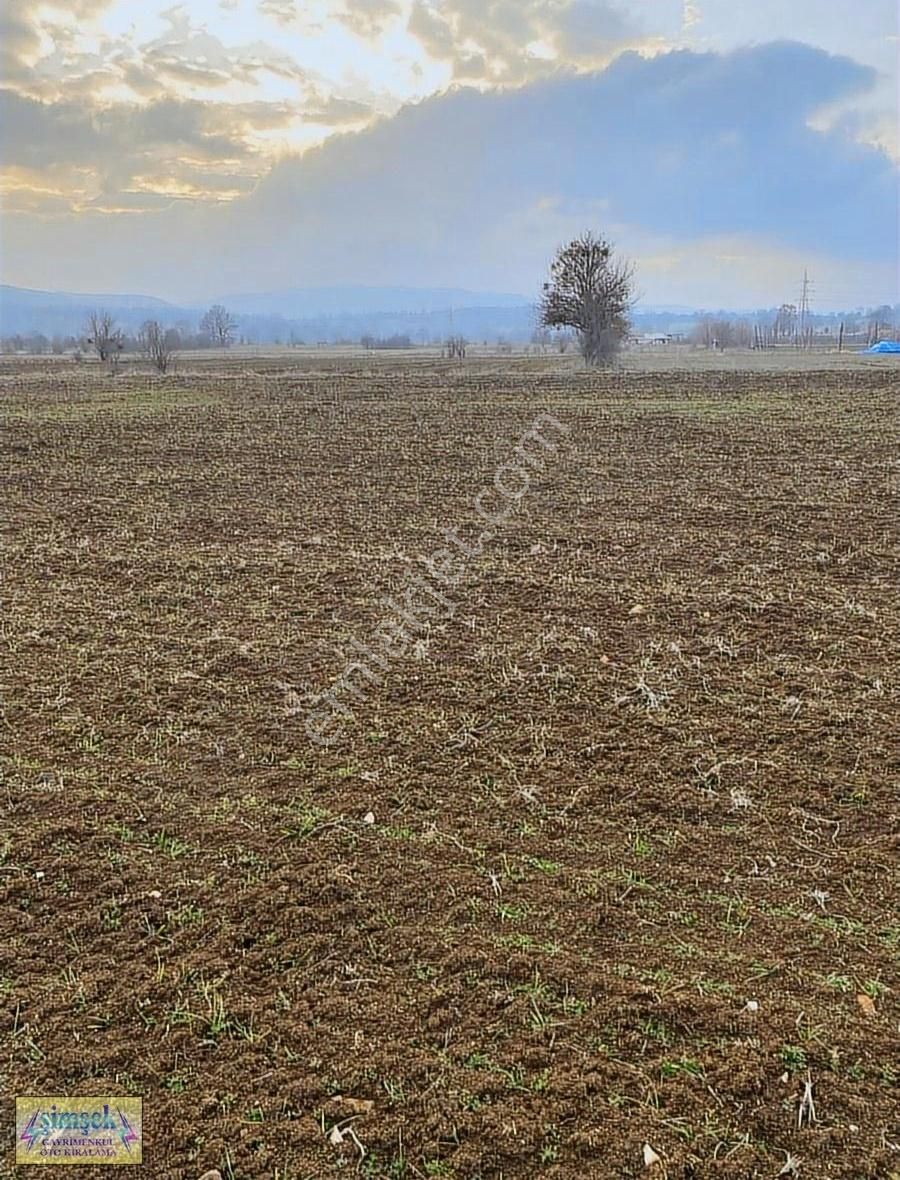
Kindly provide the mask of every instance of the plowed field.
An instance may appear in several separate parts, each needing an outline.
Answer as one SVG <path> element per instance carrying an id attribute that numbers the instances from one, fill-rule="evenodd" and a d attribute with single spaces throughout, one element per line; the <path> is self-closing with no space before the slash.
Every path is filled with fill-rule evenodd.
<path id="1" fill-rule="evenodd" d="M 331 1176 L 497 1180 L 801 1176 L 801 1180 L 886 1180 L 900 1172 L 897 853 L 900 382 L 892 371 L 590 374 L 562 368 L 553 358 L 418 362 L 387 358 L 210 365 L 163 379 L 33 363 L 0 366 L 3 579 L 0 627 L 0 1072 L 3 1078 L 3 1175 L 13 1174 L 12 1095 L 118 1093 L 144 1095 L 144 1173 L 158 1180 L 194 1180 L 213 1167 L 227 1180 L 311 1180 Z M 565 442 L 529 471 L 528 487 L 445 595 L 453 610 L 428 613 L 405 653 L 345 695 L 340 738 L 326 747 L 307 736 L 310 712 L 387 615 L 421 558 L 485 527 L 473 503 L 498 504 L 494 478 L 540 413 L 564 425 Z"/>

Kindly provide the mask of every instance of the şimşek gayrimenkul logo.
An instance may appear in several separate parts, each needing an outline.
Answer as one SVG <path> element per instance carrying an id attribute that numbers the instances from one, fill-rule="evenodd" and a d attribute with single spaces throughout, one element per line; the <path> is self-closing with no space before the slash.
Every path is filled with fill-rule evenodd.
<path id="1" fill-rule="evenodd" d="M 141 1164 L 143 1139 L 142 1098 L 117 1096 L 35 1097 L 16 1097 L 16 1164 L 117 1165 Z"/>

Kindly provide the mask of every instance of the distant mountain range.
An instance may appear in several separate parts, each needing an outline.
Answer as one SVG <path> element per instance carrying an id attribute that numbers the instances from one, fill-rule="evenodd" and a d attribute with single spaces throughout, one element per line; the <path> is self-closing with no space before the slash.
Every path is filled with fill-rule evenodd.
<path id="1" fill-rule="evenodd" d="M 264 340 L 295 333 L 336 330 L 346 321 L 353 331 L 405 330 L 391 325 L 395 319 L 417 321 L 437 316 L 452 323 L 457 314 L 472 327 L 473 312 L 492 313 L 475 319 L 491 320 L 498 317 L 508 327 L 531 318 L 531 304 L 524 296 L 506 293 L 480 292 L 451 288 L 337 286 L 225 295 L 208 301 L 223 304 L 237 318 L 240 330 Z M 102 309 L 113 314 L 122 328 L 132 329 L 151 316 L 167 326 L 181 324 L 195 328 L 207 305 L 178 305 L 155 297 L 132 294 L 49 292 L 0 284 L 0 335 L 39 333 L 49 336 L 80 334 L 90 313 Z"/>
<path id="2" fill-rule="evenodd" d="M 49 336 L 76 334 L 83 332 L 88 314 L 101 308 L 113 314 L 126 328 L 151 317 L 168 319 L 179 314 L 180 310 L 160 299 L 144 295 L 106 293 L 96 294 L 40 291 L 0 284 L 0 335 L 39 332 Z"/>
<path id="3" fill-rule="evenodd" d="M 237 319 L 239 336 L 253 342 L 326 341 L 374 336 L 408 335 L 415 343 L 437 340 L 457 331 L 471 339 L 529 339 L 536 324 L 533 301 L 522 295 L 451 288 L 346 285 L 329 287 L 301 287 L 268 292 L 227 294 L 209 301 L 223 304 Z M 53 292 L 2 285 L 0 289 L 0 336 L 42 334 L 48 337 L 83 335 L 89 314 L 100 309 L 110 312 L 123 330 L 135 332 L 147 318 L 157 319 L 165 326 L 176 326 L 193 333 L 207 305 L 179 304 L 138 294 Z M 654 329 L 673 319 L 696 315 L 689 307 L 642 307 L 640 317 Z"/>
<path id="4" fill-rule="evenodd" d="M 426 313 L 461 308 L 528 307 L 531 301 L 521 295 L 442 288 L 337 286 L 320 288 L 296 288 L 274 292 L 235 294 L 216 300 L 237 314 L 278 315 L 288 319 L 316 318 L 325 315 L 351 315 L 375 313 Z"/>
<path id="5" fill-rule="evenodd" d="M 0 307 L 5 309 L 7 305 L 26 308 L 88 306 L 93 309 L 102 307 L 108 310 L 165 308 L 171 306 L 163 300 L 149 296 L 130 294 L 94 294 L 42 291 L 0 284 Z"/>

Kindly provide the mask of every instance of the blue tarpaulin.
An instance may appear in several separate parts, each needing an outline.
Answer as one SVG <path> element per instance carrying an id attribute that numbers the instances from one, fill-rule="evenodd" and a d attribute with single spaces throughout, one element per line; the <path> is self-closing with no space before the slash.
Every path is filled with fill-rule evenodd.
<path id="1" fill-rule="evenodd" d="M 871 354 L 896 353 L 900 354 L 900 342 L 886 340 L 875 344 L 866 349 L 865 352 Z"/>

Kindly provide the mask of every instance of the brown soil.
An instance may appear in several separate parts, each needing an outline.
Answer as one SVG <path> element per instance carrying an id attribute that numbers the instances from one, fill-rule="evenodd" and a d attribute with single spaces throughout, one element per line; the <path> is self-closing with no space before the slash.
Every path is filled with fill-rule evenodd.
<path id="1" fill-rule="evenodd" d="M 898 570 L 898 380 L 890 371 L 593 375 L 556 369 L 552 360 L 403 363 L 392 358 L 212 365 L 164 380 L 9 363 L 0 372 L 3 567 L 0 700 L 0 1063 L 6 1094 L 143 1094 L 146 1175 L 191 1180 L 215 1166 L 225 1179 L 402 1178 L 775 1178 L 792 1159 L 802 1180 L 885 1180 L 900 1171 L 896 858 Z M 441 527 L 475 530 L 472 503 L 540 410 L 568 424 L 573 446 L 550 461 L 454 595 L 459 607 L 372 689 L 341 744 L 324 751 L 306 738 L 305 711 L 341 671 L 349 639 L 365 640 L 386 615 L 381 596 L 403 585 L 407 560 L 442 548 Z M 11 1099 L 5 1098 L 1 1173 L 12 1174 Z M 816 1120 L 797 1125 L 805 1083 L 811 1082 Z M 666 1167 L 644 1170 L 645 1143 Z"/>

